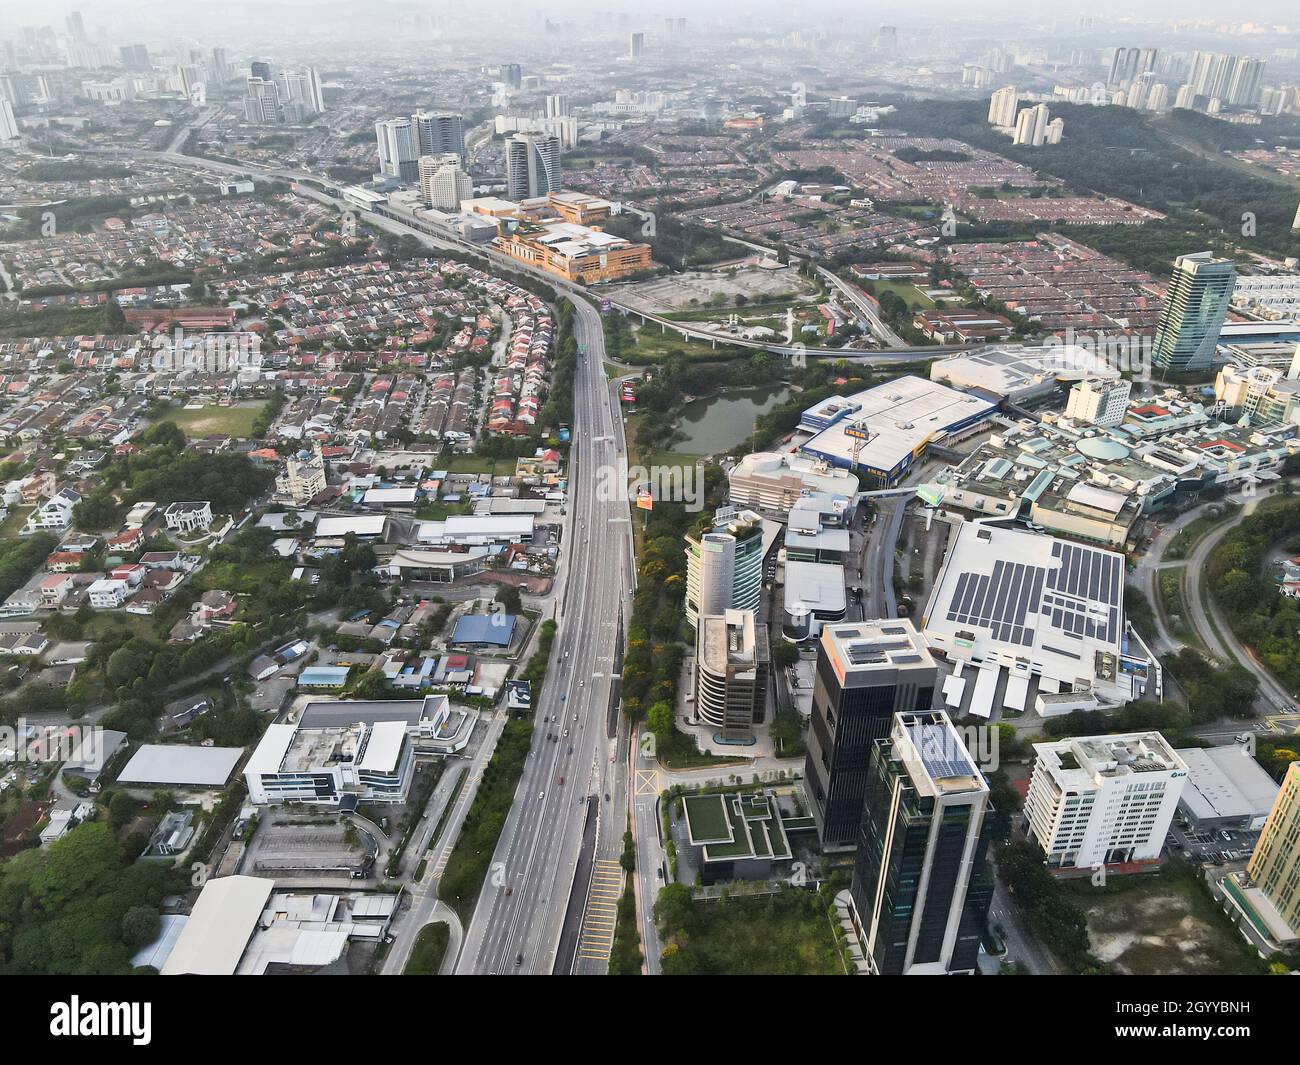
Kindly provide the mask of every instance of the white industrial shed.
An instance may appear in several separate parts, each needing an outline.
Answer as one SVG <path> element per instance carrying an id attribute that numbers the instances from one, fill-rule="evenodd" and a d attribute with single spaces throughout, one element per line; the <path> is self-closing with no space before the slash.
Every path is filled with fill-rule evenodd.
<path id="1" fill-rule="evenodd" d="M 209 880 L 204 886 L 186 924 L 161 970 L 161 975 L 233 975 L 262 914 L 274 886 L 274 880 L 247 876 L 230 876 Z"/>
<path id="2" fill-rule="evenodd" d="M 164 785 L 180 787 L 211 788 L 224 787 L 243 754 L 243 749 L 235 747 L 205 747 L 171 744 L 143 745 L 132 757 L 117 778 L 118 783 L 126 785 Z"/>

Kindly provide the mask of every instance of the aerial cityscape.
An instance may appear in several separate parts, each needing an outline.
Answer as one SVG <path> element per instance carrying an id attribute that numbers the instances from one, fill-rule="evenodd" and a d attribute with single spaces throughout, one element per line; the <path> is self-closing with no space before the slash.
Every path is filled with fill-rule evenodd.
<path id="1" fill-rule="evenodd" d="M 1294 8 L 804 7 L 501 5 L 490 13 L 412 2 L 50 5 L 0 0 L 0 973 L 13 976 L 242 975 L 1085 975 L 1226 978 L 1300 973 L 1300 16 Z M 52 1035 L 143 1035 L 73 1001 Z M 1238 1017 L 1204 1027 L 1130 1034 L 1243 1039 Z M 1255 985 L 1216 985 L 1220 1013 L 1248 1003 Z"/>

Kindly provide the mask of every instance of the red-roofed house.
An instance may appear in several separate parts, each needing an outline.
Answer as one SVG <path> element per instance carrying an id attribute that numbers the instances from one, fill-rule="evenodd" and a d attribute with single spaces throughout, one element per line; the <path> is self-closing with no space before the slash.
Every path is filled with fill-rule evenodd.
<path id="1" fill-rule="evenodd" d="M 110 551 L 136 551 L 144 544 L 143 527 L 137 527 L 108 538 L 105 542 L 106 548 Z"/>

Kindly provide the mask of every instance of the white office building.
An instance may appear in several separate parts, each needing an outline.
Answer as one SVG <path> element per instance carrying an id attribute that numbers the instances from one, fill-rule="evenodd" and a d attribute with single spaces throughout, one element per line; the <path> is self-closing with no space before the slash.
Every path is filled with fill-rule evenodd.
<path id="1" fill-rule="evenodd" d="M 323 90 L 318 73 L 314 67 L 299 71 L 282 71 L 275 75 L 282 105 L 293 108 L 295 112 L 294 118 L 305 118 L 325 111 Z"/>
<path id="2" fill-rule="evenodd" d="M 697 629 L 695 709 L 700 721 L 717 731 L 716 736 L 722 742 L 747 742 L 752 739 L 754 724 L 764 719 L 768 684 L 769 653 L 766 627 L 757 621 L 754 611 L 727 610 L 723 615 L 701 615 Z"/>
<path id="3" fill-rule="evenodd" d="M 1073 386 L 1069 392 L 1065 413 L 1067 418 L 1101 427 L 1110 427 L 1120 424 L 1127 411 L 1132 385 L 1130 381 L 1123 379 L 1109 381 L 1089 379 Z"/>
<path id="4" fill-rule="evenodd" d="M 310 67 L 305 70 L 307 101 L 315 113 L 323 113 L 326 109 L 323 87 L 317 68 Z"/>
<path id="5" fill-rule="evenodd" d="M 299 724 L 284 723 L 270 725 L 243 770 L 251 802 L 258 804 L 301 803 L 338 806 L 364 802 L 401 803 L 406 799 L 414 769 L 414 753 L 405 721 L 383 720 L 368 724 L 363 722 L 335 727 L 304 728 Z"/>
<path id="6" fill-rule="evenodd" d="M 408 117 L 377 121 L 375 127 L 380 173 L 413 184 L 418 178 L 419 144 L 414 126 Z"/>
<path id="7" fill-rule="evenodd" d="M 11 104 L 8 100 L 0 99 L 0 141 L 12 140 L 18 138 L 19 130 L 16 118 Z"/>
<path id="8" fill-rule="evenodd" d="M 253 124 L 264 125 L 275 124 L 280 121 L 280 106 L 279 91 L 274 81 L 257 77 L 249 77 L 246 81 L 246 90 L 244 104 L 246 121 Z"/>
<path id="9" fill-rule="evenodd" d="M 849 471 L 832 467 L 828 463 L 790 452 L 757 452 L 744 456 L 728 473 L 730 501 L 736 506 L 757 508 L 781 518 L 802 498 L 813 493 L 822 493 L 851 500 L 860 488 L 857 477 Z"/>
<path id="10" fill-rule="evenodd" d="M 1093 868 L 1119 863 L 1151 861 L 1158 859 L 1188 777 L 1188 765 L 1157 731 L 1081 738 L 1034 745 L 1036 760 L 1024 809 L 1027 832 L 1040 844 L 1051 866 Z"/>
<path id="11" fill-rule="evenodd" d="M 762 518 L 753 511 L 738 511 L 734 508 L 724 508 L 716 512 L 713 529 L 698 536 L 686 535 L 687 577 L 686 614 L 691 627 L 697 626 L 700 616 L 722 614 L 731 609 L 757 611 L 760 599 L 765 539 Z"/>

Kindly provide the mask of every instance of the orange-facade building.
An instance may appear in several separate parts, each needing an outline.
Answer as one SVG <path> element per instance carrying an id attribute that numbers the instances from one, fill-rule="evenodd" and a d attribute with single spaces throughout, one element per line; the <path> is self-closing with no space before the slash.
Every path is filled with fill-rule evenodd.
<path id="1" fill-rule="evenodd" d="M 521 262 L 553 273 L 575 283 L 588 284 L 620 279 L 653 268 L 650 246 L 634 243 L 612 234 L 563 221 L 524 224 L 516 231 L 498 236 L 497 245 L 503 252 Z"/>

